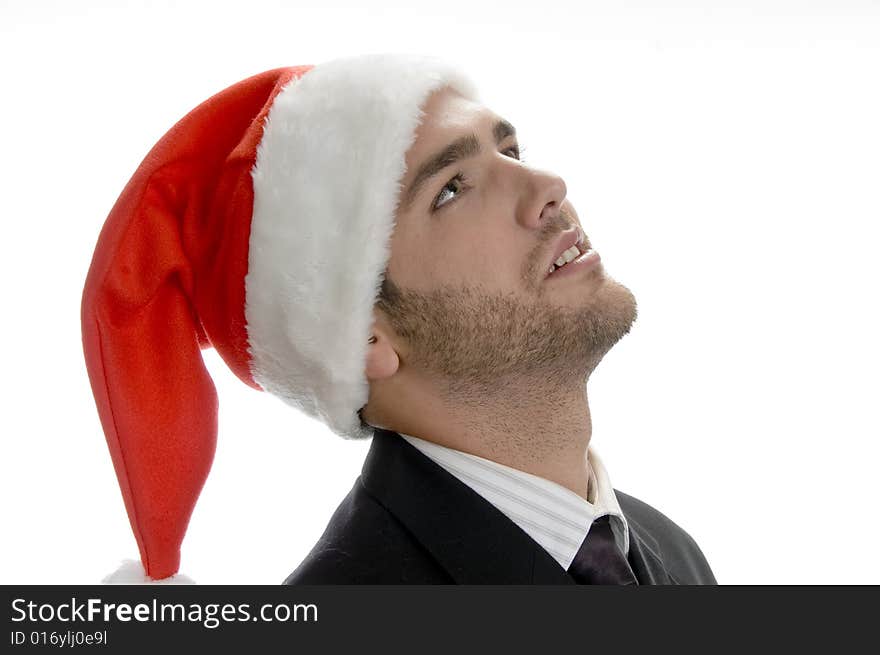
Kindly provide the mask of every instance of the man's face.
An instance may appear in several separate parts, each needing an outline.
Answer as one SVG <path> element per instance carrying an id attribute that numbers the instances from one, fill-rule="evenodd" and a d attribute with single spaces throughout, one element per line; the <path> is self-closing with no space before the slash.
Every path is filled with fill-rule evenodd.
<path id="1" fill-rule="evenodd" d="M 517 136 L 498 124 L 501 117 L 447 88 L 433 93 L 424 108 L 426 115 L 406 156 L 407 171 L 402 186 L 387 275 L 400 292 L 392 305 L 380 303 L 401 353 L 401 362 L 441 384 L 446 392 L 464 400 L 475 393 L 491 393 L 511 383 L 545 391 L 548 385 L 564 386 L 583 381 L 613 344 L 628 332 L 636 316 L 636 303 L 628 289 L 608 278 L 601 263 L 576 272 L 547 278 L 548 269 L 563 232 L 580 226 L 580 220 L 567 198 L 562 178 L 519 161 Z M 408 195 L 424 163 L 458 138 L 475 134 L 480 151 L 437 170 Z"/>

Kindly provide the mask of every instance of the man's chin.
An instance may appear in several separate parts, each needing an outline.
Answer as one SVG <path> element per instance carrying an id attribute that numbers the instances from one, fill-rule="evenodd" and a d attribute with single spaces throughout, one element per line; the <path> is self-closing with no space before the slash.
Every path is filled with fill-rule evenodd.
<path id="1" fill-rule="evenodd" d="M 609 278 L 607 283 L 612 297 L 613 305 L 618 311 L 619 315 L 620 323 L 626 327 L 624 334 L 628 333 L 632 325 L 636 320 L 638 315 L 637 302 L 635 296 L 629 288 L 614 279 Z"/>
<path id="2" fill-rule="evenodd" d="M 591 321 L 595 332 L 594 336 L 596 340 L 595 349 L 599 358 L 606 353 L 629 332 L 638 315 L 636 298 L 629 288 L 611 278 L 606 278 L 601 288 L 597 290 L 597 294 L 591 308 Z"/>

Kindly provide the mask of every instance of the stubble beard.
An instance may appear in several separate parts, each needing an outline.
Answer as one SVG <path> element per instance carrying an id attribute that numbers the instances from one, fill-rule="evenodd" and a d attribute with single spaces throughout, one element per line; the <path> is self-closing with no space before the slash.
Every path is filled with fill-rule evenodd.
<path id="1" fill-rule="evenodd" d="M 400 365 L 413 367 L 434 383 L 448 402 L 482 405 L 497 398 L 530 394 L 537 403 L 551 394 L 565 394 L 584 387 L 589 376 L 607 352 L 629 331 L 637 316 L 637 300 L 628 288 L 607 276 L 597 285 L 584 283 L 585 295 L 581 302 L 552 300 L 547 292 L 530 296 L 493 292 L 480 286 L 442 287 L 427 293 L 401 289 L 388 279 L 392 303 L 379 303 L 395 332 L 408 346 L 407 358 Z M 579 284 L 574 280 L 559 280 L 563 284 Z"/>

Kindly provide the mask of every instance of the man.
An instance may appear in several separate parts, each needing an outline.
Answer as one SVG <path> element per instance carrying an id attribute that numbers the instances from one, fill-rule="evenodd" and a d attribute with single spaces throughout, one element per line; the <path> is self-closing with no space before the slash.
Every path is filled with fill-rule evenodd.
<path id="1" fill-rule="evenodd" d="M 593 449 L 585 383 L 607 350 L 629 330 L 637 311 L 631 292 L 607 276 L 558 177 L 522 163 L 514 127 L 480 103 L 475 84 L 457 68 L 430 56 L 376 54 L 266 71 L 227 87 L 190 111 L 155 144 L 124 189 L 101 230 L 82 295 L 83 348 L 92 389 L 141 560 L 107 579 L 157 581 L 178 577 L 182 540 L 212 463 L 217 433 L 218 397 L 198 350 L 213 346 L 236 377 L 324 422 L 337 436 L 374 439 L 361 476 L 309 556 L 287 581 L 291 583 L 479 583 L 646 584 L 715 582 L 694 540 L 661 513 L 615 490 Z"/>
<path id="2" fill-rule="evenodd" d="M 601 461 L 590 445 L 592 426 L 585 382 L 608 350 L 628 332 L 637 314 L 633 293 L 609 276 L 593 250 L 560 176 L 524 164 L 514 127 L 487 108 L 446 87 L 431 93 L 407 161 L 386 274 L 378 302 L 365 372 L 370 382 L 369 400 L 359 415 L 376 433 L 361 475 L 307 558 L 285 581 L 289 584 L 563 584 L 601 580 L 578 580 L 567 572 L 596 518 L 609 515 L 615 545 L 630 565 L 621 584 L 715 584 L 713 573 L 694 540 L 667 517 L 639 500 L 612 489 Z M 573 264 L 558 259 L 574 243 Z"/>

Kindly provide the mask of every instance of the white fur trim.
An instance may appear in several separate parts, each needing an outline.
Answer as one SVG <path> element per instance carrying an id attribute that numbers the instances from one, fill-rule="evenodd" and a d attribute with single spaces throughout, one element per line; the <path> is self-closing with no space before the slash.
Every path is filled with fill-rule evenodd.
<path id="1" fill-rule="evenodd" d="M 102 584 L 161 584 L 168 585 L 197 584 L 192 580 L 183 574 L 178 574 L 159 580 L 153 580 L 147 576 L 141 562 L 134 560 L 127 559 L 122 561 L 121 566 L 115 571 L 102 580 Z"/>
<path id="2" fill-rule="evenodd" d="M 469 99 L 479 99 L 473 83 L 456 69 L 438 58 L 414 55 L 372 54 L 321 63 L 279 92 L 268 115 L 253 171 L 254 205 L 250 237 L 245 312 L 254 380 L 265 390 L 327 424 L 335 433 L 348 438 L 372 437 L 372 431 L 362 429 L 356 412 L 367 403 L 369 387 L 364 371 L 374 307 L 390 252 L 390 242 L 407 150 L 424 115 L 422 106 L 432 91 L 448 84 Z"/>

